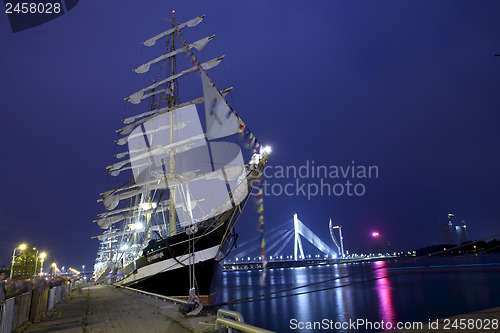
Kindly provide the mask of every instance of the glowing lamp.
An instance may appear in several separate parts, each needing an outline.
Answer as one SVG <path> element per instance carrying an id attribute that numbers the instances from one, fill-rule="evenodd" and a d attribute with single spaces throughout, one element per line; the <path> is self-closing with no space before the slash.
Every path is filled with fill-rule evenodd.
<path id="1" fill-rule="evenodd" d="M 154 201 L 153 203 L 146 202 L 142 202 L 144 203 L 140 203 L 139 206 L 141 209 L 146 210 L 150 209 L 154 209 L 158 206 L 157 205 Z"/>
<path id="2" fill-rule="evenodd" d="M 143 224 L 139 222 L 136 223 L 128 225 L 131 230 L 140 230 L 144 228 Z"/>

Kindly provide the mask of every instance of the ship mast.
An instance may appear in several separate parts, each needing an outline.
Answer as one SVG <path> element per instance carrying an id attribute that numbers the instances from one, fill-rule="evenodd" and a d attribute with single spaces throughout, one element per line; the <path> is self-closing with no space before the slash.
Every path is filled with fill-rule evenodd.
<path id="1" fill-rule="evenodd" d="M 175 226 L 176 222 L 175 197 L 175 189 L 170 189 L 169 192 L 169 235 L 171 236 L 175 234 L 176 230 Z M 169 107 L 172 107 L 175 103 L 175 79 L 170 81 L 170 96 L 168 100 Z M 169 174 L 174 176 L 175 170 L 174 148 L 170 151 L 169 168 Z M 173 132 L 174 128 L 173 124 L 174 124 L 173 112 L 170 112 L 170 143 L 174 142 Z M 173 76 L 175 73 L 175 55 L 171 59 L 171 75 Z M 175 30 L 171 35 L 171 52 L 175 51 L 175 47 L 174 38 Z M 175 16 L 174 18 L 175 11 L 172 11 L 172 28 L 176 27 L 175 26 Z"/>

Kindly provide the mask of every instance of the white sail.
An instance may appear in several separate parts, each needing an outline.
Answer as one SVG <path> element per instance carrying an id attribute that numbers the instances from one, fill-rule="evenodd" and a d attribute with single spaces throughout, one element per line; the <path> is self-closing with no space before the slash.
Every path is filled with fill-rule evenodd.
<path id="1" fill-rule="evenodd" d="M 205 138 L 205 134 L 201 134 L 187 139 L 154 149 L 150 149 L 146 147 L 142 150 L 143 154 L 137 154 L 134 152 L 141 152 L 141 149 L 137 149 L 133 151 L 132 155 L 136 155 L 134 157 L 114 164 L 108 167 L 109 170 L 112 171 L 111 175 L 117 175 L 116 171 L 123 171 L 122 167 L 128 163 L 137 162 L 141 161 L 140 167 L 146 166 L 149 167 L 148 160 L 152 157 L 162 155 L 167 153 L 169 154 L 173 153 L 176 154 L 184 152 L 191 149 L 195 148 L 195 141 L 200 140 Z"/>
<path id="2" fill-rule="evenodd" d="M 136 118 L 140 118 L 149 116 L 148 118 L 142 119 L 136 122 L 126 126 L 116 131 L 122 135 L 126 135 L 130 133 L 134 128 L 143 123 L 152 119 L 157 115 L 162 114 L 191 105 L 203 103 L 203 96 L 194 100 L 170 107 L 164 107 L 159 109 L 155 109 L 138 115 L 133 117 L 127 118 L 126 120 L 132 119 L 133 122 Z"/>
<path id="3" fill-rule="evenodd" d="M 176 30 L 184 28 L 185 26 L 192 27 L 196 26 L 197 25 L 203 20 L 204 16 L 205 15 L 203 15 L 190 20 L 175 27 L 165 31 L 151 38 L 150 38 L 144 42 L 142 44 L 149 47 L 155 45 L 156 42 L 160 39 L 176 31 Z"/>
<path id="4" fill-rule="evenodd" d="M 236 206 L 245 198 L 248 193 L 246 181 L 246 171 L 240 149 L 236 144 L 225 142 L 216 142 L 208 144 L 209 146 L 200 147 L 196 152 L 183 157 L 183 161 L 189 161 L 190 166 L 201 170 L 199 174 L 191 179 L 167 181 L 167 186 L 172 190 L 176 190 L 176 196 L 185 199 L 196 200 L 205 199 L 193 207 L 191 211 L 176 208 L 177 215 L 181 226 L 186 226 L 206 220 L 216 216 Z M 213 161 L 207 165 L 206 160 Z"/>
<path id="5" fill-rule="evenodd" d="M 120 159 L 128 155 L 129 155 L 130 152 L 126 151 L 127 152 L 124 152 L 116 154 L 115 155 L 116 158 Z M 144 149 L 139 149 L 135 151 L 131 152 L 133 153 L 136 153 L 145 152 L 147 148 L 142 148 Z M 159 146 L 151 146 L 150 149 L 157 149 L 162 147 L 158 145 Z"/>
<path id="6" fill-rule="evenodd" d="M 163 60 L 174 56 L 182 52 L 186 52 L 188 48 L 183 47 L 158 57 L 134 69 L 134 73 L 144 73 L 149 72 L 150 66 Z M 197 49 L 199 51 L 203 49 L 208 43 L 208 42 L 214 38 L 214 35 L 201 39 L 189 45 L 188 47 Z"/>
<path id="7" fill-rule="evenodd" d="M 126 213 L 103 217 L 95 220 L 101 229 L 108 229 L 112 225 L 128 218 L 131 218 L 135 216 L 140 213 L 144 215 L 151 214 L 154 212 L 159 213 L 166 211 L 169 209 L 168 201 L 165 201 L 160 204 L 152 203 L 147 209 L 141 208 L 141 203 L 132 210 Z M 192 200 L 188 202 L 183 201 L 175 203 L 176 211 L 182 211 L 187 212 L 189 208 L 195 206 L 205 199 L 200 199 L 198 200 Z M 179 210 L 176 209 L 179 208 Z"/>
<path id="8" fill-rule="evenodd" d="M 237 117 L 227 104 L 225 100 L 204 71 L 200 71 L 202 81 L 205 105 L 205 113 L 207 128 L 207 139 L 215 139 L 225 137 L 237 133 L 239 128 L 239 122 Z"/>
<path id="9" fill-rule="evenodd" d="M 140 90 L 124 99 L 133 104 L 139 104 L 144 97 L 144 93 L 161 85 L 169 82 L 198 69 L 198 66 L 195 66 L 180 72 L 167 78 L 145 88 Z M 217 58 L 213 59 L 201 64 L 201 68 L 205 70 L 211 69 L 219 64 L 222 60 L 224 56 L 222 56 Z"/>
<path id="10" fill-rule="evenodd" d="M 128 143 L 129 151 L 136 151 L 145 147 L 157 145 L 162 145 L 161 150 L 148 152 L 149 156 L 144 156 L 144 154 L 130 154 L 130 159 L 134 176 L 135 182 L 143 182 L 151 180 L 160 175 L 170 172 L 170 160 L 176 152 L 170 151 L 175 148 L 179 148 L 179 153 L 186 150 L 184 146 L 190 144 L 189 149 L 193 149 L 202 145 L 206 144 L 205 136 L 199 120 L 196 108 L 193 104 L 183 108 L 177 109 L 165 114 L 157 116 L 150 120 L 143 123 L 142 126 L 136 128 L 130 133 Z M 154 131 L 155 129 L 169 126 L 172 122 L 175 124 L 184 123 L 187 125 L 174 131 Z M 143 131 L 152 133 L 148 135 L 136 135 L 145 132 Z M 181 174 L 188 170 L 181 170 L 176 174 Z M 148 164 L 144 165 L 145 158 L 147 158 Z"/>
<path id="11" fill-rule="evenodd" d="M 192 171 L 188 171 L 177 175 L 173 174 L 152 173 L 151 180 L 143 182 L 138 182 L 131 185 L 111 190 L 101 193 L 102 197 L 103 198 L 97 201 L 103 201 L 105 206 L 108 211 L 113 211 L 118 205 L 121 200 L 127 199 L 153 190 L 164 189 L 166 188 L 166 180 L 174 181 L 177 178 L 188 180 L 194 179 L 194 178 L 200 170 L 194 170 Z M 127 169 L 133 168 L 131 167 Z"/>
<path id="12" fill-rule="evenodd" d="M 175 198 L 179 198 L 183 201 L 175 204 L 177 216 L 181 226 L 185 226 L 203 221 L 235 206 L 247 195 L 244 164 L 240 148 L 235 144 L 224 142 L 215 142 L 208 145 L 194 104 L 155 117 L 132 131 L 129 136 L 129 151 L 138 151 L 151 145 L 163 145 L 163 148 L 145 153 L 130 154 L 130 158 L 125 163 L 130 162 L 135 181 L 139 183 L 143 183 L 157 179 L 166 179 L 166 188 L 175 193 Z M 177 130 L 166 130 L 156 131 L 160 128 L 169 128 L 172 123 L 187 123 Z M 186 143 L 191 145 L 182 151 L 171 151 L 176 147 L 185 147 Z M 187 172 L 192 172 L 191 177 L 181 177 Z M 197 203 L 191 206 L 191 202 Z"/>
<path id="13" fill-rule="evenodd" d="M 166 130 L 170 129 L 170 125 L 165 125 L 165 126 L 157 128 L 154 129 L 147 132 L 142 132 L 131 135 L 125 138 L 122 138 L 116 141 L 115 141 L 118 145 L 122 145 L 127 144 L 128 140 L 132 139 L 136 136 L 138 136 L 149 135 L 157 132 L 162 130 Z M 181 123 L 179 124 L 174 124 L 174 130 L 177 130 L 182 127 L 187 125 L 187 123 Z"/>
<path id="14" fill-rule="evenodd" d="M 204 103 L 204 97 L 200 97 L 193 100 L 170 107 L 166 107 L 145 112 L 138 115 L 127 118 L 123 120 L 123 123 L 129 124 L 130 124 L 116 131 L 116 132 L 120 134 L 125 135 L 129 134 L 135 127 L 151 119 L 154 115 L 168 112 L 177 109 L 190 105 Z M 232 87 L 230 87 L 219 91 L 223 97 L 227 96 L 232 89 Z M 152 116 L 141 120 L 135 123 L 131 124 L 133 122 L 138 118 L 149 117 L 147 116 Z"/>
<path id="15" fill-rule="evenodd" d="M 149 205 L 151 205 L 151 207 L 155 208 L 159 206 L 168 206 L 169 204 L 169 200 L 165 200 L 158 203 L 154 203 L 150 204 L 139 203 L 133 206 L 129 206 L 121 209 L 118 209 L 110 211 L 100 214 L 98 214 L 98 217 L 106 217 L 120 213 L 127 212 L 143 210 L 149 209 Z"/>
<path id="16" fill-rule="evenodd" d="M 151 183 L 146 187 L 142 187 L 138 189 L 129 191 L 128 192 L 114 193 L 110 194 L 106 193 L 103 194 L 103 198 L 102 200 L 105 206 L 106 210 L 110 211 L 115 209 L 118 205 L 120 201 L 126 199 L 131 198 L 135 196 L 149 191 L 150 190 L 161 189 L 165 189 L 165 184 L 161 179 Z"/>
<path id="17" fill-rule="evenodd" d="M 124 213 L 126 214 L 122 214 L 114 216 L 102 218 L 94 221 L 94 222 L 98 222 L 97 223 L 101 229 L 105 229 L 109 228 L 112 224 L 119 222 L 125 219 L 125 218 L 129 218 L 133 216 L 133 213 Z"/>

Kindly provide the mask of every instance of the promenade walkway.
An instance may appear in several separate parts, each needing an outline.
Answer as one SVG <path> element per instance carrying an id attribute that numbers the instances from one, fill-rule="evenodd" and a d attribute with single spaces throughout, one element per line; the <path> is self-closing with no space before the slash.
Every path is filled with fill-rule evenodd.
<path id="1" fill-rule="evenodd" d="M 71 298 L 66 299 L 57 305 L 56 311 L 52 313 L 42 322 L 24 325 L 18 328 L 16 332 L 42 333 L 49 332 L 65 333 L 100 332 L 112 333 L 116 332 L 131 333 L 146 332 L 156 333 L 154 332 L 185 333 L 212 332 L 215 328 L 215 315 L 191 318 L 185 318 L 178 310 L 178 305 L 131 291 L 104 285 L 97 285 L 84 289 L 82 294 L 73 293 Z"/>

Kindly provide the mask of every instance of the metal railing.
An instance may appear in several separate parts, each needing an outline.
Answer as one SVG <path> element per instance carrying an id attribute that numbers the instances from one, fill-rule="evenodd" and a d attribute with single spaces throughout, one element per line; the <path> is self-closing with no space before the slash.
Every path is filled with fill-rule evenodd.
<path id="1" fill-rule="evenodd" d="M 28 321 L 35 322 L 44 318 L 47 312 L 52 310 L 56 303 L 60 302 L 64 297 L 70 295 L 72 288 L 72 284 L 66 284 L 47 289 L 47 287 L 35 289 L 26 293 L 11 298 L 0 304 L 0 333 L 10 333 L 15 329 Z"/>
<path id="2" fill-rule="evenodd" d="M 230 333 L 234 332 L 235 329 L 239 332 L 254 333 L 275 333 L 272 331 L 261 328 L 245 323 L 242 315 L 238 312 L 225 309 L 219 309 L 217 312 L 216 324 L 216 328 L 219 329 L 223 327 L 226 327 Z"/>
<path id="3" fill-rule="evenodd" d="M 9 333 L 15 328 L 13 327 L 15 304 L 15 298 L 12 298 L 5 301 L 5 302 L 0 305 L 0 333 Z"/>
<path id="4" fill-rule="evenodd" d="M 16 297 L 15 296 L 14 312 L 13 329 L 19 326 L 25 322 L 29 319 L 31 303 L 32 295 L 32 291 L 27 292 Z"/>

